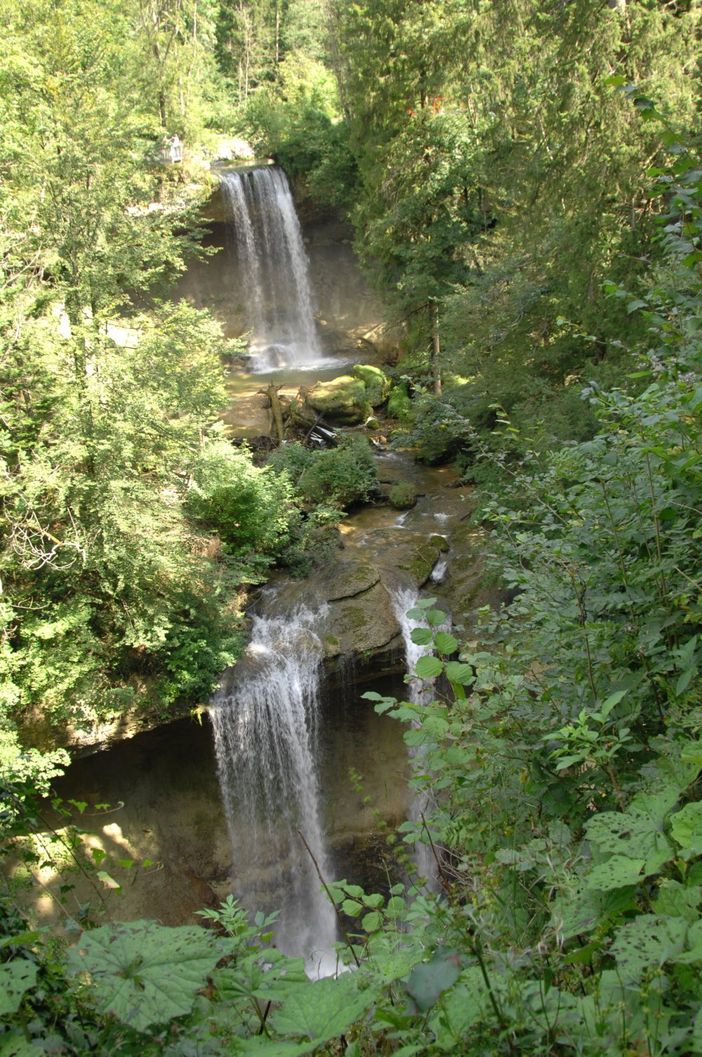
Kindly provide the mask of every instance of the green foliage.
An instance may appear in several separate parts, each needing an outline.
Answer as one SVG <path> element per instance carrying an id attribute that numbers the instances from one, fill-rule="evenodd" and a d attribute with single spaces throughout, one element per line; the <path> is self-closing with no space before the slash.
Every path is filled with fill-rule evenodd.
<path id="1" fill-rule="evenodd" d="M 432 465 L 439 464 L 457 456 L 459 452 L 469 447 L 474 436 L 474 429 L 470 421 L 457 411 L 449 399 L 439 399 L 419 389 L 410 401 L 400 406 L 406 420 L 393 434 L 393 445 L 414 449 L 416 460 Z"/>
<path id="2" fill-rule="evenodd" d="M 244 558 L 252 558 L 254 554 L 270 559 L 278 553 L 287 540 L 293 497 L 287 478 L 266 468 L 260 469 L 254 465 L 250 451 L 245 448 L 236 448 L 224 440 L 212 442 L 204 446 L 193 468 L 193 481 L 187 497 L 186 505 L 192 516 L 217 531 L 231 553 Z"/>
<path id="3" fill-rule="evenodd" d="M 316 453 L 298 481 L 298 487 L 305 500 L 312 502 L 329 502 L 345 509 L 356 503 L 367 501 L 377 489 L 377 470 L 369 443 L 364 437 L 348 435 L 341 440 L 336 448 Z"/>
<path id="4" fill-rule="evenodd" d="M 348 140 L 348 127 L 341 117 L 336 83 L 331 72 L 324 64 L 302 52 L 292 52 L 281 62 L 276 83 L 259 88 L 249 99 L 246 109 L 246 122 L 250 137 L 261 155 L 273 157 L 295 181 L 301 180 L 304 191 L 317 205 L 344 210 L 349 206 L 356 178 L 356 165 Z"/>

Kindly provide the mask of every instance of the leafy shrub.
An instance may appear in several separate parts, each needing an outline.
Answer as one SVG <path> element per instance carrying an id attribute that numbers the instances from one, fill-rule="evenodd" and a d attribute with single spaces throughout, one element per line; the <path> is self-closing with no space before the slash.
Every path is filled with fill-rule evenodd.
<path id="1" fill-rule="evenodd" d="M 297 486 L 299 480 L 303 473 L 312 463 L 315 453 L 309 448 L 298 442 L 294 442 L 282 445 L 272 452 L 267 461 L 268 465 L 278 474 L 286 474 L 293 485 Z"/>
<path id="2" fill-rule="evenodd" d="M 474 433 L 470 422 L 454 408 L 452 404 L 445 399 L 439 399 L 425 392 L 418 392 L 411 402 L 411 417 L 409 423 L 393 435 L 393 442 L 399 446 L 413 448 L 418 461 L 432 465 L 436 465 L 454 458 L 463 449 L 471 443 Z"/>
<path id="3" fill-rule="evenodd" d="M 345 436 L 336 448 L 313 454 L 312 460 L 299 478 L 298 487 L 305 500 L 315 503 L 331 503 L 346 509 L 355 503 L 367 501 L 377 489 L 377 470 L 369 443 L 365 438 L 356 436 Z"/>
<path id="4" fill-rule="evenodd" d="M 306 515 L 301 512 L 291 525 L 290 541 L 281 554 L 280 561 L 294 577 L 303 577 L 332 558 L 339 546 L 338 522 L 345 516 L 341 510 L 323 504 Z"/>
<path id="5" fill-rule="evenodd" d="M 259 468 L 254 465 L 250 451 L 246 448 L 236 448 L 226 441 L 213 441 L 204 447 L 193 470 L 193 481 L 186 500 L 187 509 L 194 518 L 218 532 L 231 554 L 242 556 L 254 551 L 265 556 L 276 556 L 286 542 L 293 505 L 292 489 L 285 475 L 276 473 L 269 467 Z"/>

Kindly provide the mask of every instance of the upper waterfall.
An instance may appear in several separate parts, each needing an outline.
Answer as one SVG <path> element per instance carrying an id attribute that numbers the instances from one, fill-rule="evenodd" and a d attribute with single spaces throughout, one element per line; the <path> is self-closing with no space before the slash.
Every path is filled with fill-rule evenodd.
<path id="1" fill-rule="evenodd" d="M 278 167 L 266 166 L 243 172 L 232 171 L 221 174 L 222 191 L 233 236 L 232 243 L 237 259 L 250 336 L 253 371 L 261 372 L 283 367 L 309 368 L 319 366 L 324 360 L 313 312 L 313 299 L 309 276 L 309 265 L 293 200 L 285 174 Z"/>

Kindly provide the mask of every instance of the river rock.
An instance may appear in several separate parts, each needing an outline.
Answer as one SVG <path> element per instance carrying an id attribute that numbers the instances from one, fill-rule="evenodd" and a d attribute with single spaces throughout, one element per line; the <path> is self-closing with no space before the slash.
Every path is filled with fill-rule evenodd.
<path id="1" fill-rule="evenodd" d="M 352 425 L 364 422 L 372 412 L 364 381 L 349 375 L 343 375 L 328 381 L 318 382 L 307 392 L 306 399 L 307 404 L 330 421 L 345 425 Z"/>
<path id="2" fill-rule="evenodd" d="M 352 370 L 353 376 L 363 382 L 365 387 L 368 401 L 372 407 L 377 407 L 383 404 L 386 400 L 390 391 L 391 384 L 388 378 L 380 368 L 367 364 L 356 364 Z"/>

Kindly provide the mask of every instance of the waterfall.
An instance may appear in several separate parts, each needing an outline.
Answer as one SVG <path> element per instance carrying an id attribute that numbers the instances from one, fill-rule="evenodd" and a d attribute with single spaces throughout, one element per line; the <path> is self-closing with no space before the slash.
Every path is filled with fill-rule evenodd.
<path id="1" fill-rule="evenodd" d="M 418 659 L 430 652 L 430 647 L 417 645 L 411 638 L 411 633 L 415 628 L 425 626 L 407 615 L 416 606 L 419 599 L 419 594 L 416 588 L 401 587 L 393 592 L 393 607 L 400 626 L 404 645 L 406 667 L 409 677 L 409 699 L 411 703 L 427 705 L 434 699 L 433 680 L 422 680 L 413 675 Z M 428 843 L 421 841 L 414 844 L 414 859 L 420 877 L 426 881 L 428 887 L 433 890 L 438 887 L 437 866 L 432 850 Z M 415 791 L 410 803 L 409 820 L 421 824 L 422 816 L 426 816 L 430 801 L 430 791 L 426 788 L 420 792 Z M 422 772 L 424 752 L 421 747 L 409 750 L 415 772 Z"/>
<path id="2" fill-rule="evenodd" d="M 309 277 L 309 265 L 293 200 L 285 174 L 277 167 L 268 166 L 242 172 L 221 173 L 222 192 L 229 216 L 246 310 L 253 370 L 263 372 L 283 367 L 312 368 L 324 363 L 313 313 L 313 300 Z"/>
<path id="3" fill-rule="evenodd" d="M 275 941 L 287 953 L 305 956 L 310 973 L 321 975 L 334 970 L 332 947 L 336 938 L 335 912 L 323 892 L 313 863 L 298 834 L 302 832 L 325 879 L 331 878 L 321 820 L 317 738 L 322 645 L 314 630 L 324 613 L 301 608 L 287 616 L 254 618 L 251 643 L 234 673 L 233 685 L 216 697 L 211 709 L 219 778 L 233 849 L 233 870 L 237 894 L 253 909 L 280 909 Z"/>

